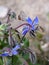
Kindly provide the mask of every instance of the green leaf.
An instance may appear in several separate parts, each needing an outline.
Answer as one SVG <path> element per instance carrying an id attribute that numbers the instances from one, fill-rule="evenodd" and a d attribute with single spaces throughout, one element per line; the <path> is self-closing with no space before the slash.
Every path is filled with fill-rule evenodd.
<path id="1" fill-rule="evenodd" d="M 23 39 L 24 47 L 29 47 L 29 40 L 25 38 Z"/>
<path id="2" fill-rule="evenodd" d="M 25 53 L 25 55 L 23 52 L 23 58 L 26 60 L 30 59 L 29 58 L 29 53 Z"/>
<path id="3" fill-rule="evenodd" d="M 6 46 L 9 46 L 7 41 L 6 44 L 4 41 L 0 39 L 0 49 L 1 49 Z"/>
<path id="4" fill-rule="evenodd" d="M 21 61 L 18 56 L 12 56 L 12 65 L 21 65 Z"/>

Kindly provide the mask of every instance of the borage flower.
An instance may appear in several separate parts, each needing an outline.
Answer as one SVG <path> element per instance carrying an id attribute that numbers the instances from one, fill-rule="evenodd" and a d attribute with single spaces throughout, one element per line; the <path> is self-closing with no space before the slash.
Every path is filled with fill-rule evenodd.
<path id="1" fill-rule="evenodd" d="M 28 24 L 30 24 L 32 27 L 31 28 L 27 27 L 26 28 L 22 30 L 22 35 L 26 35 L 26 33 L 30 30 L 31 32 L 31 30 L 35 31 L 37 27 L 36 25 L 38 25 L 38 17 L 37 17 L 32 21 L 30 17 L 29 16 L 26 20 Z"/>
<path id="2" fill-rule="evenodd" d="M 9 52 L 5 52 L 1 54 L 0 55 L 1 56 L 7 56 L 18 55 L 19 52 L 17 51 L 21 48 L 20 45 L 16 45 L 11 51 L 9 54 Z"/>
<path id="3" fill-rule="evenodd" d="M 13 51 L 11 51 L 13 55 L 16 55 L 20 52 L 16 51 L 19 50 L 21 48 L 20 45 L 16 45 L 12 50 Z"/>

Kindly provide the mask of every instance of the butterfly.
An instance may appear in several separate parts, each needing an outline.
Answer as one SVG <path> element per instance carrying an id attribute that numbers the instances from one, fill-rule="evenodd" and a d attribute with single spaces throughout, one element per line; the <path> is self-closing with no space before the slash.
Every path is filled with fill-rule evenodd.
<path id="1" fill-rule="evenodd" d="M 38 21 L 39 23 L 38 17 L 34 17 L 36 18 L 32 21 L 30 17 L 29 16 L 26 20 L 26 22 L 32 26 L 33 27 L 29 28 L 27 25 L 24 29 L 23 27 L 22 34 L 22 35 L 26 35 L 27 31 L 28 33 L 30 29 L 30 34 L 32 34 L 34 37 L 35 35 L 33 33 L 37 30 L 38 26 Z"/>

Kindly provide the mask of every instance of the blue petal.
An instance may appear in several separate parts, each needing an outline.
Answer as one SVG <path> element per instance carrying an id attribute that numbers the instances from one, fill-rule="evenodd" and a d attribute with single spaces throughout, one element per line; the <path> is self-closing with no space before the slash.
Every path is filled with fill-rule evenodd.
<path id="1" fill-rule="evenodd" d="M 32 30 L 36 30 L 36 27 L 35 27 L 38 23 L 39 22 L 38 17 L 34 17 L 36 18 L 32 21 L 30 17 L 29 17 L 25 20 L 31 25 L 32 25 L 31 31 Z M 28 31 L 29 30 L 25 30 L 21 33 L 25 35 Z"/>
<path id="2" fill-rule="evenodd" d="M 32 25 L 33 22 L 32 21 L 30 17 L 29 17 L 25 20 L 29 23 L 28 24 Z"/>
<path id="3" fill-rule="evenodd" d="M 12 51 L 12 55 L 18 55 L 18 52 L 16 51 Z"/>
<path id="4" fill-rule="evenodd" d="M 19 52 L 15 50 L 21 49 L 20 48 L 20 45 L 16 45 L 12 50 L 12 52 L 11 50 L 12 55 L 17 55 L 18 53 Z"/>
<path id="5" fill-rule="evenodd" d="M 16 45 L 12 50 L 14 51 L 20 49 L 20 45 Z"/>
<path id="6" fill-rule="evenodd" d="M 9 56 L 9 54 L 8 53 L 5 53 L 1 54 L 1 56 Z"/>
<path id="7" fill-rule="evenodd" d="M 32 30 L 36 30 L 35 26 L 38 25 L 39 19 L 38 21 L 38 17 L 37 17 L 33 20 L 32 29 Z"/>
<path id="8" fill-rule="evenodd" d="M 38 24 L 39 21 L 37 16 L 33 21 L 32 27 L 33 26 L 35 25 Z"/>
<path id="9" fill-rule="evenodd" d="M 29 30 L 30 29 L 25 29 L 22 31 L 22 35 L 26 35 L 26 34 Z"/>
<path id="10" fill-rule="evenodd" d="M 35 30 L 35 27 L 33 25 L 31 30 Z"/>

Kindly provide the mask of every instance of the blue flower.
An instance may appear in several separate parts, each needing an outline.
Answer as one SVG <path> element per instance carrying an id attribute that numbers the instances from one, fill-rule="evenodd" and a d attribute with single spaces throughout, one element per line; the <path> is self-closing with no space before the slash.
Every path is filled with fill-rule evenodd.
<path id="1" fill-rule="evenodd" d="M 12 55 L 17 55 L 18 53 L 18 51 L 17 50 L 21 48 L 20 45 L 16 45 L 12 50 L 11 54 L 12 52 Z"/>
<path id="2" fill-rule="evenodd" d="M 36 25 L 38 25 L 38 21 L 39 23 L 38 18 L 37 16 L 33 21 L 32 21 L 30 17 L 29 16 L 26 20 L 28 23 L 29 24 L 33 27 L 31 27 L 30 30 L 36 31 L 34 30 L 36 30 Z M 29 28 L 24 28 L 26 29 L 22 30 L 22 34 L 25 35 L 26 35 L 26 34 L 29 30 L 29 29 Z"/>
<path id="3" fill-rule="evenodd" d="M 20 49 L 20 45 L 16 45 L 12 50 L 16 50 Z"/>
<path id="4" fill-rule="evenodd" d="M 38 21 L 39 23 L 38 18 L 37 16 L 32 22 L 31 18 L 28 17 L 26 20 L 28 23 L 29 24 L 32 26 L 32 30 L 35 30 L 35 26 L 38 25 Z"/>
<path id="5" fill-rule="evenodd" d="M 18 55 L 18 51 L 12 51 L 12 55 Z"/>

